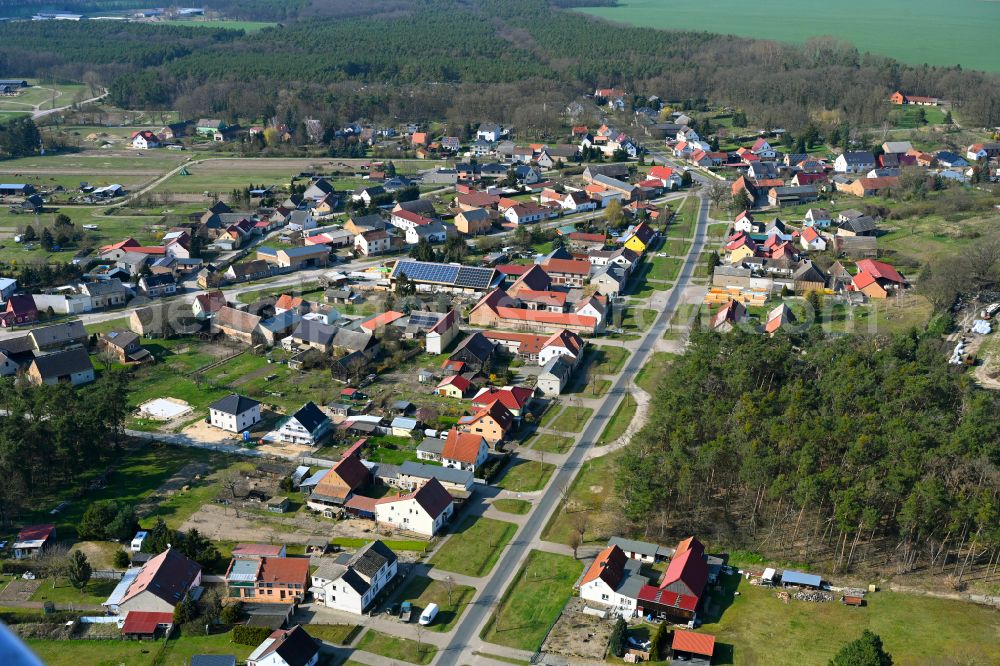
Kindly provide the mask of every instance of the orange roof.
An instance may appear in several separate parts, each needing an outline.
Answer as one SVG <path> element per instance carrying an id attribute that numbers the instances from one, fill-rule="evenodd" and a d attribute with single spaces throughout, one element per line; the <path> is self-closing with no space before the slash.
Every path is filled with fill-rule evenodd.
<path id="1" fill-rule="evenodd" d="M 296 583 L 303 584 L 309 578 L 309 558 L 270 558 L 264 557 L 262 561 L 262 565 L 258 574 L 258 581 L 266 583 L 278 583 L 287 584 Z"/>
<path id="2" fill-rule="evenodd" d="M 456 460 L 463 463 L 470 464 L 474 464 L 477 460 L 484 441 L 482 437 L 478 435 L 470 433 L 464 433 L 454 429 L 450 431 L 443 447 L 441 457 L 450 460 Z"/>
<path id="3" fill-rule="evenodd" d="M 389 312 L 381 313 L 361 324 L 363 328 L 373 331 L 383 326 L 385 326 L 405 316 L 403 313 L 395 311 L 387 311 Z"/>
<path id="4" fill-rule="evenodd" d="M 674 172 L 672 168 L 664 166 L 658 165 L 652 168 L 648 174 L 650 178 L 667 179 L 671 178 Z"/>
<path id="5" fill-rule="evenodd" d="M 714 653 L 715 637 L 707 634 L 700 634 L 693 632 L 677 629 L 674 633 L 672 644 L 672 649 L 711 657 Z"/>
<path id="6" fill-rule="evenodd" d="M 540 266 L 547 273 L 555 273 L 579 275 L 589 275 L 591 264 L 587 261 L 581 261 L 569 259 L 550 259 Z"/>
<path id="7" fill-rule="evenodd" d="M 501 318 L 527 322 L 554 324 L 566 326 L 578 326 L 595 327 L 598 323 L 594 317 L 579 315 L 571 313 L 563 313 L 533 310 L 526 310 L 518 308 L 499 306 L 494 309 Z"/>
<path id="8" fill-rule="evenodd" d="M 600 552 L 586 572 L 580 582 L 580 586 L 594 581 L 600 578 L 613 589 L 617 587 L 623 574 L 627 556 L 618 546 L 612 545 Z"/>
<path id="9" fill-rule="evenodd" d="M 871 273 L 874 277 L 888 280 L 899 283 L 905 283 L 906 281 L 892 266 L 886 263 L 870 259 L 863 259 L 857 262 L 857 266 L 860 271 Z"/>
<path id="10" fill-rule="evenodd" d="M 521 290 L 517 293 L 517 298 L 521 300 L 548 305 L 560 306 L 561 307 L 565 305 L 567 298 L 566 292 L 545 291 L 525 289 Z"/>
<path id="11" fill-rule="evenodd" d="M 518 353 L 527 355 L 539 353 L 551 337 L 526 333 L 519 333 L 495 331 L 484 331 L 483 335 L 488 339 L 496 341 L 510 341 L 519 343 Z"/>
<path id="12" fill-rule="evenodd" d="M 494 387 L 482 388 L 479 393 L 471 400 L 474 405 L 483 405 L 488 406 L 498 401 L 506 408 L 510 411 L 519 410 L 523 408 L 531 398 L 533 394 L 533 390 L 525 387 L 512 387 L 503 389 L 499 389 Z"/>
<path id="13" fill-rule="evenodd" d="M 288 294 L 282 294 L 277 300 L 274 307 L 278 309 L 289 310 L 300 307 L 303 303 L 303 299 L 300 297 L 295 297 Z"/>
<path id="14" fill-rule="evenodd" d="M 878 281 L 875 277 L 866 271 L 861 271 L 853 277 L 852 281 L 855 288 L 860 290 Z"/>

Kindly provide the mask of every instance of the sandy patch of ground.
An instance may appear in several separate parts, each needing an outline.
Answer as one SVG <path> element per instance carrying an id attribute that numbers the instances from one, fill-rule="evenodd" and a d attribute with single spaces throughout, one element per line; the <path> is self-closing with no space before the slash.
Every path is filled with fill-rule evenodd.
<path id="1" fill-rule="evenodd" d="M 222 430 L 207 423 L 202 419 L 200 419 L 183 429 L 182 433 L 193 440 L 204 443 L 233 443 L 238 441 L 239 437 L 234 433 Z"/>
<path id="2" fill-rule="evenodd" d="M 272 541 L 290 543 L 305 543 L 309 538 L 320 537 L 329 539 L 337 537 L 371 538 L 373 525 L 372 521 L 354 520 L 336 521 L 314 517 L 303 511 L 293 515 L 263 514 L 235 507 L 215 504 L 204 504 L 181 527 L 182 532 L 194 527 L 211 539 L 232 541 L 268 543 Z"/>
<path id="3" fill-rule="evenodd" d="M 583 613 L 582 609 L 587 604 L 581 599 L 575 598 L 570 600 L 544 642 L 542 651 L 579 659 L 602 661 L 605 655 L 612 627 L 612 621 Z"/>
<path id="4" fill-rule="evenodd" d="M 192 410 L 190 404 L 183 400 L 170 397 L 156 398 L 143 403 L 138 410 L 141 415 L 147 418 L 163 421 L 170 421 L 190 413 Z"/>

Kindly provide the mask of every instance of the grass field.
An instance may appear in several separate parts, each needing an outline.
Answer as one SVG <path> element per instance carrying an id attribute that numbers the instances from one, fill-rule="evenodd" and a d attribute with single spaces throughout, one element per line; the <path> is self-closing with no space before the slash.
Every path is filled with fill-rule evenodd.
<path id="1" fill-rule="evenodd" d="M 636 412 L 637 404 L 635 399 L 627 392 L 610 419 L 596 442 L 597 445 L 604 445 L 615 441 L 624 433 L 634 417 Z"/>
<path id="2" fill-rule="evenodd" d="M 659 381 L 675 357 L 675 355 L 668 352 L 656 352 L 654 351 L 649 359 L 636 375 L 635 382 L 638 386 L 651 395 L 655 393 Z"/>
<path id="3" fill-rule="evenodd" d="M 432 566 L 459 574 L 479 577 L 488 574 L 499 557 L 503 549 L 513 536 L 517 528 L 515 524 L 483 517 L 476 518 L 469 515 L 434 555 L 429 562 Z"/>
<path id="4" fill-rule="evenodd" d="M 430 664 L 438 650 L 432 645 L 426 644 L 419 644 L 415 641 L 409 639 L 392 636 L 370 629 L 362 637 L 357 646 L 360 649 L 393 660 L 399 660 L 414 664 Z"/>
<path id="5" fill-rule="evenodd" d="M 496 484 L 500 488 L 514 492 L 531 492 L 540 490 L 544 487 L 554 470 L 555 466 L 548 463 L 542 463 L 535 461 L 517 460 L 510 465 L 504 475 Z"/>
<path id="6" fill-rule="evenodd" d="M 534 436 L 529 444 L 532 450 L 549 453 L 563 454 L 571 448 L 575 440 L 571 438 L 548 433 L 544 433 Z"/>
<path id="7" fill-rule="evenodd" d="M 360 629 L 359 625 L 349 624 L 316 624 L 310 623 L 308 626 L 308 632 L 313 638 L 336 644 L 342 645 L 348 643 L 356 634 Z"/>
<path id="8" fill-rule="evenodd" d="M 572 586 L 582 570 L 582 563 L 570 557 L 535 550 L 533 549 L 481 634 L 481 638 L 492 643 L 525 650 L 537 649 L 572 593 Z"/>
<path id="9" fill-rule="evenodd" d="M 531 509 L 532 503 L 525 500 L 513 499 L 497 499 L 491 505 L 501 512 L 517 515 L 526 515 Z"/>
<path id="10" fill-rule="evenodd" d="M 584 463 L 570 486 L 566 499 L 555 512 L 543 531 L 542 538 L 548 541 L 565 544 L 569 544 L 571 532 L 577 527 L 582 516 L 576 516 L 581 513 L 586 515 L 585 543 L 599 543 L 607 538 L 600 522 L 601 508 L 614 497 L 614 487 L 615 470 L 619 451 L 605 456 L 595 458 Z M 572 506 L 572 511 L 567 511 L 567 505 Z"/>
<path id="11" fill-rule="evenodd" d="M 812 3 L 805 8 L 792 0 L 774 0 L 767 5 L 768 12 L 761 12 L 752 5 L 733 0 L 688 4 L 649 0 L 619 0 L 617 6 L 580 9 L 592 15 L 645 27 L 705 31 L 798 43 L 815 36 L 832 35 L 855 44 L 859 49 L 890 56 L 911 64 L 960 65 L 966 68 L 1000 71 L 1000 52 L 982 45 L 994 43 L 1000 10 L 996 3 L 960 0 L 949 5 L 946 11 L 930 0 L 884 0 L 878 3 L 848 0 L 833 4 Z M 928 41 L 911 39 L 913 34 L 934 34 L 936 39 Z M 859 15 L 864 15 L 865 21 L 856 20 Z"/>
<path id="12" fill-rule="evenodd" d="M 651 267 L 648 276 L 649 279 L 664 281 L 672 281 L 677 279 L 682 265 L 682 260 L 675 257 L 653 257 L 647 260 Z"/>
<path id="13" fill-rule="evenodd" d="M 27 644 L 45 664 L 72 664 L 76 666 L 116 666 L 123 664 L 136 666 L 188 666 L 193 655 L 200 654 L 228 654 L 237 656 L 238 662 L 246 659 L 254 648 L 233 643 L 228 633 L 209 636 L 185 635 L 169 640 L 161 656 L 157 655 L 163 646 L 162 641 L 82 640 L 65 641 L 55 640 L 28 640 Z"/>
<path id="14" fill-rule="evenodd" d="M 44 110 L 71 105 L 79 92 L 87 90 L 83 84 L 63 83 L 41 83 L 36 80 L 28 79 L 33 86 L 24 90 L 19 95 L 10 97 L 0 97 L 0 111 L 32 111 L 35 106 L 40 110 Z M 88 93 L 87 97 L 92 97 Z"/>
<path id="15" fill-rule="evenodd" d="M 593 409 L 587 407 L 569 406 L 562 411 L 549 427 L 554 430 L 570 433 L 577 433 L 581 431 L 593 413 Z"/>
<path id="16" fill-rule="evenodd" d="M 722 648 L 723 661 L 730 650 L 733 664 L 826 664 L 843 644 L 858 637 L 865 628 L 879 634 L 897 666 L 935 663 L 994 664 L 1000 662 L 1000 641 L 995 640 L 1000 630 L 1000 614 L 989 608 L 964 602 L 884 592 L 868 595 L 866 608 L 853 608 L 837 603 L 783 602 L 776 597 L 774 591 L 749 585 L 734 575 L 726 578 L 727 590 L 732 591 L 737 585 L 741 596 L 728 598 L 723 604 L 732 603 L 721 613 L 721 618 L 707 617 L 701 631 L 715 635 Z"/>
<path id="17" fill-rule="evenodd" d="M 630 352 L 622 347 L 616 347 L 608 345 L 595 345 L 588 347 L 587 353 L 590 367 L 596 369 L 599 373 L 606 374 L 616 374 L 623 368 L 625 363 L 630 355 Z"/>
<path id="18" fill-rule="evenodd" d="M 396 598 L 397 602 L 410 601 L 415 607 L 413 612 L 416 617 L 431 603 L 436 603 L 440 609 L 432 625 L 427 626 L 429 630 L 437 632 L 449 632 L 457 622 L 474 595 L 475 589 L 469 586 L 454 584 L 451 591 L 450 602 L 447 585 L 439 580 L 435 580 L 425 576 L 415 576 L 408 582 L 406 586 Z"/>

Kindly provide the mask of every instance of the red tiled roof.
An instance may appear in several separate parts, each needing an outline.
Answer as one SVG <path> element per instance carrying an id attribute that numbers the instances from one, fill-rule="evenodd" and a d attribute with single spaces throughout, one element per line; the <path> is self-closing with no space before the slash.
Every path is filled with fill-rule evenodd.
<path id="1" fill-rule="evenodd" d="M 480 435 L 461 432 L 456 429 L 452 429 L 449 433 L 442 450 L 441 458 L 452 460 L 456 460 L 463 463 L 470 464 L 474 464 L 478 457 L 484 441 Z"/>
<path id="2" fill-rule="evenodd" d="M 644 585 L 640 590 L 637 599 L 641 602 L 648 602 L 677 608 L 688 611 L 693 611 L 697 608 L 698 602 L 698 597 L 678 593 L 663 589 L 650 585 Z"/>
<path id="3" fill-rule="evenodd" d="M 649 173 L 649 177 L 664 180 L 670 179 L 673 175 L 674 172 L 672 168 L 664 166 L 658 165 L 652 168 Z"/>
<path id="4" fill-rule="evenodd" d="M 605 234 L 596 233 L 572 232 L 566 236 L 571 240 L 587 242 L 598 242 L 602 243 L 605 242 L 606 238 Z"/>
<path id="5" fill-rule="evenodd" d="M 438 321 L 434 326 L 429 329 L 428 333 L 436 333 L 441 334 L 457 324 L 458 318 L 457 312 L 454 310 L 450 310 L 447 314 Z"/>
<path id="6" fill-rule="evenodd" d="M 865 271 L 861 271 L 853 277 L 852 282 L 855 288 L 859 290 L 872 284 L 873 283 L 877 282 L 876 278 L 871 274 Z"/>
<path id="7" fill-rule="evenodd" d="M 137 253 L 143 254 L 158 255 L 165 254 L 166 248 L 162 246 L 132 246 L 127 248 L 127 251 Z"/>
<path id="8" fill-rule="evenodd" d="M 519 276 L 525 274 L 532 266 L 530 265 L 508 264 L 497 265 L 496 269 L 500 272 L 506 275 L 514 275 Z"/>
<path id="9" fill-rule="evenodd" d="M 271 544 L 264 544 L 242 543 L 232 549 L 232 556 L 242 555 L 262 557 L 279 557 L 283 546 Z"/>
<path id="10" fill-rule="evenodd" d="M 203 311 L 213 313 L 224 307 L 227 303 L 225 295 L 222 291 L 213 291 L 197 295 L 196 299 L 201 306 Z"/>
<path id="11" fill-rule="evenodd" d="M 685 588 L 684 592 L 698 598 L 704 589 L 708 575 L 707 565 L 701 555 L 695 549 L 688 549 L 679 555 L 675 554 L 670 563 L 659 586 L 662 590 L 674 585 L 677 592 L 676 586 Z"/>
<path id="12" fill-rule="evenodd" d="M 262 565 L 258 574 L 258 582 L 289 584 L 295 583 L 305 584 L 309 575 L 309 558 L 295 558 L 267 557 L 262 559 Z"/>
<path id="13" fill-rule="evenodd" d="M 539 353 L 544 346 L 546 342 L 551 337 L 526 333 L 520 333 L 493 331 L 484 331 L 483 333 L 486 338 L 496 341 L 514 341 L 519 342 L 518 353 L 527 355 Z"/>
<path id="14" fill-rule="evenodd" d="M 344 504 L 345 508 L 352 509 L 370 514 L 374 514 L 377 501 L 376 499 L 354 494 Z"/>
<path id="15" fill-rule="evenodd" d="M 398 217 L 412 223 L 417 226 L 424 226 L 433 223 L 433 220 L 425 216 L 404 209 L 394 210 L 392 214 L 394 217 Z"/>
<path id="16" fill-rule="evenodd" d="M 497 306 L 494 311 L 502 318 L 525 322 L 552 324 L 567 326 L 580 326 L 593 327 L 597 325 L 597 320 L 593 317 L 568 313 L 562 313 L 534 310 L 528 310 L 511 307 Z"/>
<path id="17" fill-rule="evenodd" d="M 550 259 L 540 266 L 547 273 L 554 273 L 578 275 L 588 275 L 592 266 L 589 262 L 569 259 Z"/>
<path id="18" fill-rule="evenodd" d="M 18 541 L 32 541 L 48 539 L 54 533 L 56 528 L 53 524 L 41 524 L 39 525 L 27 526 L 18 533 Z"/>
<path id="19" fill-rule="evenodd" d="M 471 381 L 460 375 L 453 375 L 443 379 L 438 385 L 438 387 L 451 386 L 455 387 L 464 393 L 470 389 L 472 385 Z"/>
<path id="20" fill-rule="evenodd" d="M 304 302 L 301 297 L 294 297 L 288 294 L 282 294 L 277 300 L 275 304 L 276 309 L 290 310 L 301 306 Z"/>
<path id="21" fill-rule="evenodd" d="M 167 612 L 131 611 L 127 614 L 121 630 L 122 634 L 133 634 L 150 635 L 154 634 L 158 626 L 163 625 L 171 625 L 173 622 L 173 613 Z"/>
<path id="22" fill-rule="evenodd" d="M 873 277 L 899 283 L 903 285 L 906 281 L 892 266 L 886 263 L 870 259 L 863 259 L 857 262 L 858 271 L 870 273 Z"/>
<path id="23" fill-rule="evenodd" d="M 708 634 L 703 634 L 677 629 L 674 633 L 671 649 L 710 657 L 714 654 L 715 637 Z"/>
<path id="24" fill-rule="evenodd" d="M 546 291 L 539 291 L 527 289 L 521 290 L 517 293 L 517 298 L 524 301 L 562 307 L 566 305 L 567 295 L 565 292 Z"/>
<path id="25" fill-rule="evenodd" d="M 513 416 L 509 410 L 498 400 L 494 400 L 488 406 L 481 409 L 474 414 L 462 417 L 457 422 L 462 425 L 468 425 L 490 416 L 501 428 L 505 433 L 513 424 Z"/>
<path id="26" fill-rule="evenodd" d="M 583 340 L 576 334 L 570 331 L 565 329 L 555 333 L 546 340 L 543 347 L 554 346 L 558 346 L 563 347 L 575 355 L 579 353 L 583 345 Z"/>
<path id="27" fill-rule="evenodd" d="M 472 400 L 472 404 L 476 405 L 489 406 L 495 401 L 500 401 L 503 406 L 511 411 L 522 409 L 532 397 L 533 393 L 532 389 L 514 386 L 509 388 L 501 389 L 493 387 L 483 388 Z"/>
<path id="28" fill-rule="evenodd" d="M 383 313 L 381 313 L 361 324 L 363 328 L 373 331 L 381 327 L 389 324 L 405 316 L 403 313 L 394 311 L 390 311 Z"/>
<path id="29" fill-rule="evenodd" d="M 147 561 L 118 604 L 122 604 L 147 591 L 173 606 L 179 603 L 200 573 L 201 567 L 174 548 L 169 549 Z"/>

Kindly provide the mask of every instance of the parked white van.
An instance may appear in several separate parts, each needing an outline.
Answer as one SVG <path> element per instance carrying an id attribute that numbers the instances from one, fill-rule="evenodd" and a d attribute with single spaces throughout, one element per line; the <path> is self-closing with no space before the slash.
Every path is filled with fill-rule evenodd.
<path id="1" fill-rule="evenodd" d="M 432 624 L 438 613 L 439 609 L 438 605 L 435 603 L 430 603 L 423 611 L 420 616 L 418 621 L 420 625 L 424 625 L 424 626 Z"/>

